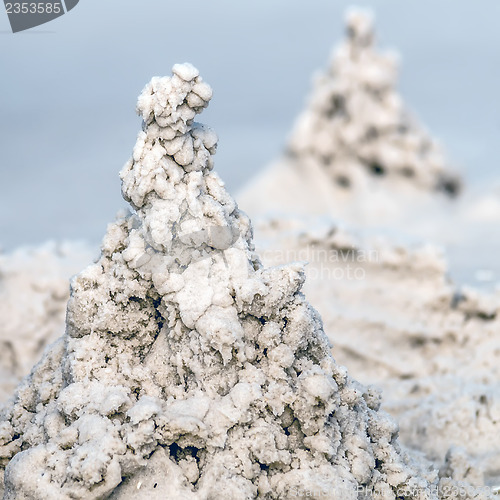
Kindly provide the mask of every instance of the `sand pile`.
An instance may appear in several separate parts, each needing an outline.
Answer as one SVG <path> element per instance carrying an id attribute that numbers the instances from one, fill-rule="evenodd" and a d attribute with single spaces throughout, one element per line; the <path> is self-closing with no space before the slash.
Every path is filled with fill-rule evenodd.
<path id="1" fill-rule="evenodd" d="M 363 11 L 349 11 L 346 21 L 346 40 L 335 52 L 329 68 L 317 78 L 307 108 L 298 119 L 290 141 L 289 152 L 300 164 L 312 162 L 325 171 L 336 184 L 347 189 L 354 185 L 367 182 L 371 177 L 404 180 L 424 190 L 440 190 L 453 197 L 459 189 L 459 181 L 451 173 L 437 144 L 408 112 L 396 90 L 397 76 L 397 59 L 395 54 L 379 52 L 374 47 L 375 35 L 371 16 Z"/>
<path id="2" fill-rule="evenodd" d="M 445 488 L 461 486 L 399 449 L 396 423 L 379 409 L 380 395 L 350 379 L 345 370 L 334 361 L 320 318 L 300 292 L 305 277 L 301 264 L 264 268 L 253 250 L 251 225 L 212 170 L 217 138 L 211 130 L 192 121 L 208 103 L 213 92 L 190 64 L 174 65 L 172 78 L 154 78 L 139 98 L 138 109 L 145 122 L 130 161 L 121 173 L 123 194 L 133 211 L 109 226 L 103 241 L 101 258 L 73 279 L 64 336 L 51 346 L 3 410 L 0 426 L 0 451 L 5 469 L 5 499 L 146 498 L 304 498 L 320 490 L 322 498 L 438 498 L 447 498 Z"/>
<path id="3" fill-rule="evenodd" d="M 448 198 L 452 198 L 460 191 L 460 179 L 449 167 L 438 145 L 406 108 L 397 90 L 397 57 L 393 54 L 376 50 L 372 16 L 365 11 L 351 10 L 346 17 L 346 40 L 337 48 L 327 69 L 317 76 L 307 107 L 299 117 L 292 132 L 287 152 L 282 160 L 267 169 L 237 197 L 241 205 L 251 215 L 331 214 L 344 221 L 372 225 L 406 223 L 415 216 L 415 210 L 446 210 L 449 204 Z"/>

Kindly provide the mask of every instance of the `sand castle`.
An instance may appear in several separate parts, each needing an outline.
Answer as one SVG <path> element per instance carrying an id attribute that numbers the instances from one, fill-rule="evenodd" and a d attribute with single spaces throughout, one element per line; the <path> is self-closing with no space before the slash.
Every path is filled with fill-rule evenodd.
<path id="1" fill-rule="evenodd" d="M 242 190 L 238 197 L 241 207 L 253 216 L 285 215 L 322 215 L 327 213 L 336 218 L 355 224 L 369 225 L 394 224 L 408 225 L 407 219 L 423 209 L 439 211 L 443 209 L 442 205 L 460 193 L 461 179 L 450 167 L 437 143 L 409 112 L 397 90 L 397 67 L 398 59 L 394 53 L 381 51 L 376 47 L 372 14 L 366 11 L 355 9 L 348 11 L 346 18 L 346 39 L 335 50 L 327 68 L 316 76 L 307 105 L 297 119 L 283 157 L 267 168 Z"/>
<path id="2" fill-rule="evenodd" d="M 450 171 L 440 150 L 435 142 L 409 113 L 396 89 L 397 79 L 397 58 L 394 54 L 381 52 L 375 49 L 375 36 L 372 16 L 365 11 L 351 10 L 346 17 L 346 39 L 334 53 L 330 66 L 317 78 L 307 107 L 298 119 L 289 144 L 289 153 L 303 163 L 312 162 L 326 171 L 333 181 L 345 189 L 364 180 L 366 176 L 393 179 L 406 179 L 414 185 L 426 190 L 440 190 L 451 196 L 457 195 L 460 186 L 458 178 Z"/>
<path id="3" fill-rule="evenodd" d="M 5 472 L 5 499 L 183 498 L 206 499 L 221 496 L 229 499 L 306 497 L 321 490 L 323 498 L 419 498 L 436 498 L 453 481 L 441 477 L 422 460 L 414 459 L 399 448 L 396 423 L 380 410 L 380 394 L 355 382 L 333 358 L 320 318 L 300 291 L 305 277 L 301 264 L 264 268 L 253 250 L 251 225 L 212 170 L 217 138 L 213 131 L 192 121 L 210 101 L 212 92 L 192 65 L 174 65 L 172 77 L 154 78 L 139 97 L 138 108 L 144 123 L 131 159 L 121 173 L 123 194 L 133 211 L 108 226 L 100 258 L 72 280 L 65 335 L 51 346 L 3 410 L 0 425 L 0 451 Z"/>

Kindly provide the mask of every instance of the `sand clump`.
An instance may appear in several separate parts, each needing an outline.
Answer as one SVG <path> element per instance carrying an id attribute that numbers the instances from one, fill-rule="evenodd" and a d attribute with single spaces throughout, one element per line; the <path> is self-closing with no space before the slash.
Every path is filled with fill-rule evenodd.
<path id="1" fill-rule="evenodd" d="M 154 78 L 139 97 L 138 110 L 145 121 L 131 159 L 121 173 L 123 197 L 131 203 L 131 212 L 108 226 L 100 258 L 72 280 L 65 334 L 49 348 L 3 410 L 0 426 L 0 451 L 5 472 L 5 499 L 190 498 L 303 498 L 320 489 L 323 498 L 439 498 L 446 498 L 446 487 L 459 485 L 442 477 L 423 458 L 409 455 L 398 446 L 396 423 L 380 409 L 379 393 L 354 382 L 333 358 L 320 318 L 300 291 L 304 281 L 303 267 L 298 264 L 264 268 L 253 250 L 251 225 L 212 170 L 217 138 L 212 131 L 192 120 L 209 102 L 212 92 L 192 65 L 174 65 L 172 78 Z"/>
<path id="2" fill-rule="evenodd" d="M 241 207 L 253 216 L 323 215 L 327 213 L 347 223 L 374 226 L 399 224 L 403 227 L 414 218 L 416 212 L 450 210 L 451 202 L 461 190 L 461 180 L 449 165 L 440 147 L 407 109 L 397 90 L 397 71 L 398 59 L 394 53 L 380 51 L 376 48 L 372 14 L 366 11 L 354 9 L 349 11 L 346 17 L 346 39 L 334 52 L 329 67 L 317 75 L 307 105 L 296 121 L 285 153 L 279 161 L 267 168 L 242 190 L 238 197 Z"/>
<path id="3" fill-rule="evenodd" d="M 397 58 L 394 53 L 376 51 L 373 21 L 369 13 L 352 9 L 346 16 L 346 39 L 336 50 L 328 69 L 316 78 L 314 88 L 307 107 L 297 120 L 289 144 L 289 153 L 302 164 L 312 162 L 325 171 L 333 181 L 346 189 L 371 177 L 405 180 L 420 189 L 442 191 L 451 196 L 456 195 L 459 189 L 459 180 L 452 173 L 437 144 L 406 109 L 396 89 L 397 77 Z"/>

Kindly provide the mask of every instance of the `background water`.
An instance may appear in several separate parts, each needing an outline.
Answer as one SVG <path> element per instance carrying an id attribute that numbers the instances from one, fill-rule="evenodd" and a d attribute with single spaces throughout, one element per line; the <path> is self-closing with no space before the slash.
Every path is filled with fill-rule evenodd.
<path id="1" fill-rule="evenodd" d="M 76 238 L 98 243 L 118 208 L 123 207 L 118 172 L 131 153 L 141 122 L 134 112 L 137 95 L 152 75 L 167 75 L 175 62 L 191 61 L 216 91 L 210 106 L 200 119 L 214 128 L 220 137 L 215 167 L 233 193 L 281 152 L 295 115 L 302 109 L 313 71 L 326 65 L 332 46 L 341 39 L 343 14 L 350 2 L 270 0 L 237 1 L 222 0 L 179 2 L 163 0 L 82 0 L 73 11 L 50 23 L 23 33 L 12 35 L 4 8 L 0 6 L 0 243 L 4 249 L 42 242 L 49 238 Z M 397 49 L 402 55 L 400 90 L 409 105 L 443 144 L 452 160 L 475 188 L 490 187 L 499 177 L 500 141 L 500 29 L 500 1 L 492 0 L 477 2 L 454 0 L 382 0 L 362 3 L 376 11 L 379 45 Z"/>

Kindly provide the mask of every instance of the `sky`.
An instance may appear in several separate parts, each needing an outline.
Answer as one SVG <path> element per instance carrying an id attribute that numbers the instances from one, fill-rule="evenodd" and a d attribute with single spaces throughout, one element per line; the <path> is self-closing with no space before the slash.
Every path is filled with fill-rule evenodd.
<path id="1" fill-rule="evenodd" d="M 141 124 L 135 113 L 136 97 L 153 75 L 168 75 L 174 63 L 189 61 L 199 68 L 202 76 L 214 89 L 214 99 L 198 120 L 212 127 L 220 138 L 214 166 L 233 194 L 258 172 L 280 155 L 297 113 L 303 108 L 314 72 L 326 65 L 333 47 L 342 39 L 344 10 L 352 3 L 343 1 L 245 0 L 193 0 L 186 2 L 163 0 L 82 0 L 70 13 L 30 31 L 12 34 L 5 11 L 0 4 L 0 247 L 7 250 L 52 239 L 83 239 L 97 245 L 116 212 L 126 204 L 121 200 L 118 172 L 129 157 Z M 445 148 L 450 159 L 472 185 L 491 185 L 499 178 L 500 142 L 500 53 L 499 0 L 476 2 L 457 0 L 378 0 L 358 4 L 372 9 L 376 15 L 379 46 L 398 50 L 402 57 L 400 91 L 409 106 Z"/>

